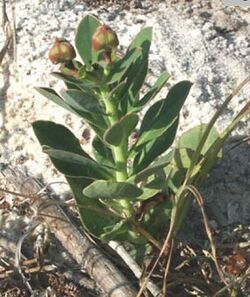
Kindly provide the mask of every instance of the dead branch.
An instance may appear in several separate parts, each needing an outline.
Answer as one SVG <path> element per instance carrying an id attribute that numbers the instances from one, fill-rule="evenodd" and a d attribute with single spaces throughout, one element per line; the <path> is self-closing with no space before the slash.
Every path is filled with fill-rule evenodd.
<path id="1" fill-rule="evenodd" d="M 119 255 L 128 266 L 134 274 L 135 275 L 137 279 L 141 279 L 141 278 L 143 274 L 142 270 L 139 265 L 135 262 L 127 252 L 123 246 L 118 242 L 114 241 L 109 241 L 109 246 L 116 251 L 118 255 Z M 146 287 L 151 293 L 154 297 L 160 296 L 161 291 L 160 290 L 157 286 L 158 285 L 154 284 L 151 280 L 148 280 Z"/>
<path id="2" fill-rule="evenodd" d="M 2 48 L 0 50 L 0 66 L 6 54 L 8 53 L 9 55 L 10 60 L 13 61 L 13 59 L 16 63 L 17 48 L 16 50 L 16 26 L 15 17 L 16 19 L 15 12 L 15 2 L 13 3 L 9 3 L 11 8 L 11 18 L 8 17 L 7 13 L 6 0 L 1 0 L 0 3 L 0 13 L 1 17 L 0 21 L 0 25 L 4 34 L 5 39 L 4 40 Z"/>
<path id="3" fill-rule="evenodd" d="M 68 216 L 57 203 L 50 203 L 52 198 L 47 195 L 40 197 L 37 195 L 36 199 L 33 199 L 33 208 L 37 211 L 40 220 L 48 225 L 51 231 L 62 244 L 64 247 L 72 256 L 81 267 L 87 271 L 89 275 L 93 278 L 108 296 L 113 297 L 133 297 L 136 295 L 136 291 L 128 281 L 116 267 L 104 256 L 96 245 L 82 232 L 74 225 Z M 21 191 L 25 195 L 30 195 L 35 198 L 34 194 L 39 192 L 42 187 L 40 183 L 24 174 L 21 170 L 8 166 L 2 169 L 2 173 L 8 182 L 15 187 L 17 191 Z M 39 214 L 41 211 L 47 215 L 40 216 Z"/>

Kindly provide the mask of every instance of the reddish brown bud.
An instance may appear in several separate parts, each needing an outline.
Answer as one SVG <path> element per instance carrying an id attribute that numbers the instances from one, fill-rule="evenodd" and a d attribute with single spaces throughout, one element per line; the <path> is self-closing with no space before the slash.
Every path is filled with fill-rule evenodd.
<path id="1" fill-rule="evenodd" d="M 49 52 L 49 58 L 52 63 L 55 64 L 66 62 L 73 60 L 76 56 L 75 50 L 74 49 L 72 45 L 67 41 L 63 39 L 56 38 L 54 45 L 51 48 Z"/>
<path id="2" fill-rule="evenodd" d="M 106 25 L 102 25 L 97 28 L 95 34 L 93 35 L 92 42 L 92 48 L 96 51 L 102 50 L 109 51 L 117 48 L 117 47 L 119 43 L 118 38 L 116 34 L 111 28 Z"/>

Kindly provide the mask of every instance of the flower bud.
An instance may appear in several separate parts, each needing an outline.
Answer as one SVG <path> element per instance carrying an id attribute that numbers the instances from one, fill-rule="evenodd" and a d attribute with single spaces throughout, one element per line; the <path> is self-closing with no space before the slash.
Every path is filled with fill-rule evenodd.
<path id="1" fill-rule="evenodd" d="M 75 50 L 74 49 L 72 45 L 67 41 L 63 39 L 56 38 L 54 45 L 51 48 L 49 52 L 49 58 L 52 63 L 55 64 L 66 62 L 73 60 L 76 56 Z"/>
<path id="2" fill-rule="evenodd" d="M 66 66 L 63 62 L 60 67 L 61 74 L 62 73 L 66 75 L 70 75 L 78 79 L 79 78 L 80 78 L 79 70 L 78 70 L 73 67 L 70 67 Z"/>
<path id="3" fill-rule="evenodd" d="M 116 49 L 119 43 L 118 38 L 116 34 L 111 28 L 106 25 L 102 25 L 97 28 L 96 31 L 93 36 L 92 41 L 92 46 L 93 50 L 98 51 L 102 50 L 109 51 Z"/>

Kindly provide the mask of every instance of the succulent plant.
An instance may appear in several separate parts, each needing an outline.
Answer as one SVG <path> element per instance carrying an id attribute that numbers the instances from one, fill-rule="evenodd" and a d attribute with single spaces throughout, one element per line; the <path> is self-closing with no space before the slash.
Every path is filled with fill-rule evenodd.
<path id="1" fill-rule="evenodd" d="M 50 158 L 57 170 L 64 174 L 76 200 L 82 222 L 89 232 L 103 240 L 128 240 L 139 245 L 149 243 L 159 248 L 169 226 L 168 240 L 172 239 L 183 223 L 191 202 L 190 195 L 187 189 L 190 185 L 197 186 L 209 173 L 221 154 L 221 148 L 235 126 L 249 111 L 249 102 L 221 135 L 213 125 L 233 96 L 229 97 L 208 124 L 202 124 L 187 131 L 176 139 L 176 134 L 181 109 L 190 91 L 192 83 L 186 80 L 176 84 L 155 103 L 154 99 L 169 79 L 168 73 L 163 73 L 145 93 L 141 91 L 147 75 L 149 53 L 152 37 L 152 29 L 147 27 L 138 33 L 123 56 L 112 56 L 119 44 L 116 33 L 93 16 L 87 15 L 80 23 L 76 33 L 75 46 L 82 61 L 75 60 L 76 53 L 72 45 L 64 39 L 57 39 L 48 56 L 53 64 L 61 63 L 60 71 L 52 74 L 65 83 L 65 88 L 59 93 L 49 88 L 37 88 L 40 93 L 60 106 L 82 118 L 88 126 L 92 128 L 95 134 L 92 144 L 93 156 L 88 155 L 81 146 L 79 141 L 68 128 L 50 121 L 38 121 L 33 124 L 33 129 L 45 152 Z M 151 104 L 140 121 L 139 114 L 150 102 Z"/>

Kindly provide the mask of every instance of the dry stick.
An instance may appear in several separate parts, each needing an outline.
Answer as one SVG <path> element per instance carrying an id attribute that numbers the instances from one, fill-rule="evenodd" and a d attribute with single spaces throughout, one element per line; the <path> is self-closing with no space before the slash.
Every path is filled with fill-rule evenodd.
<path id="1" fill-rule="evenodd" d="M 49 199 L 48 195 L 47 197 L 33 200 L 33 207 L 38 211 L 42 206 L 43 210 L 46 206 L 46 212 L 49 216 L 40 217 L 41 220 L 46 223 L 59 241 L 61 241 L 64 247 L 72 256 L 80 266 L 87 271 L 90 276 L 91 276 L 109 297 L 133 297 L 136 295 L 136 291 L 124 276 L 113 264 L 112 262 L 103 255 L 95 244 L 83 233 L 78 230 L 60 206 L 56 205 L 51 205 L 45 206 L 45 199 Z M 18 191 L 22 188 L 25 196 L 29 194 L 34 198 L 33 194 L 39 192 L 41 189 L 41 185 L 34 179 L 27 179 L 24 173 L 17 169 L 13 169 L 8 166 L 1 171 L 10 184 L 14 185 Z"/>
<path id="2" fill-rule="evenodd" d="M 1 23 L 0 25 L 2 29 L 5 34 L 5 41 L 3 46 L 0 50 L 0 66 L 5 56 L 11 45 L 11 43 L 13 39 L 13 31 L 11 27 L 10 22 L 7 15 L 6 8 L 6 0 L 2 0 L 1 7 L 0 5 L 1 15 Z"/>
<path id="3" fill-rule="evenodd" d="M 129 267 L 136 277 L 136 278 L 140 279 L 142 276 L 142 271 L 140 267 L 130 256 L 125 249 L 119 242 L 113 241 L 109 241 L 109 245 L 112 249 L 116 251 L 117 253 L 124 261 Z M 146 285 L 146 287 L 150 292 L 155 297 L 160 295 L 160 290 L 153 282 L 149 280 Z"/>
<path id="4" fill-rule="evenodd" d="M 194 186 L 190 185 L 188 186 L 186 186 L 186 191 L 187 190 L 192 193 L 195 199 L 196 199 L 201 210 L 204 224 L 207 235 L 210 242 L 211 248 L 212 258 L 215 264 L 216 268 L 217 271 L 222 282 L 226 285 L 228 285 L 228 284 L 221 269 L 220 268 L 217 258 L 217 254 L 215 246 L 213 239 L 212 233 L 209 226 L 208 221 L 204 208 L 204 201 L 201 195 L 197 189 Z"/>
<path id="5" fill-rule="evenodd" d="M 173 250 L 174 241 L 172 240 L 170 244 L 170 248 L 169 252 L 166 266 L 164 274 L 163 289 L 163 296 L 168 296 L 166 295 L 167 291 L 167 277 L 170 267 L 171 261 Z"/>
<path id="6" fill-rule="evenodd" d="M 150 278 L 158 263 L 160 259 L 164 253 L 164 252 L 168 246 L 168 244 L 167 239 L 166 239 L 160 252 L 152 268 L 148 274 L 144 279 L 143 283 L 142 283 L 138 292 L 136 296 L 137 297 L 138 297 L 142 296 L 144 289 L 146 286 Z"/>
<path id="7" fill-rule="evenodd" d="M 32 296 L 35 293 L 30 284 L 29 280 L 25 275 L 23 271 L 21 262 L 22 254 L 21 250 L 22 248 L 23 243 L 26 237 L 30 235 L 39 224 L 38 219 L 37 221 L 34 217 L 29 226 L 29 228 L 21 237 L 18 242 L 16 251 L 15 260 L 15 265 L 18 269 L 18 271 L 21 276 L 24 283 L 28 289 Z"/>

